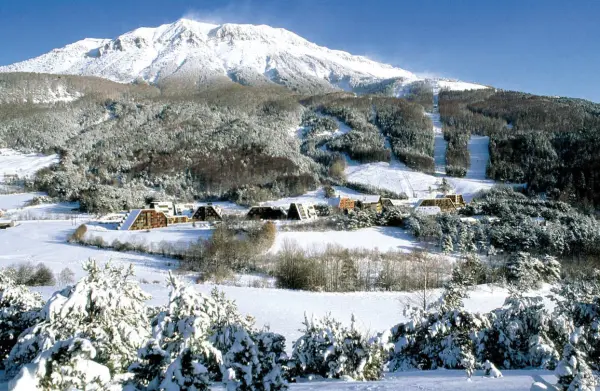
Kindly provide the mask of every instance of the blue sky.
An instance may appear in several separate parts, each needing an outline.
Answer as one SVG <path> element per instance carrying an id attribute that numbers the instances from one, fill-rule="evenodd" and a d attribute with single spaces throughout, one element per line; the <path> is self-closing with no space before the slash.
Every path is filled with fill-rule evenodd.
<path id="1" fill-rule="evenodd" d="M 226 1 L 142 0 L 0 0 L 0 66 L 30 58 L 86 37 L 111 38 L 140 26 L 156 26 L 185 16 L 211 22 L 260 23 L 286 28 L 318 44 L 359 54 L 419 73 L 450 77 L 539 94 L 580 97 L 600 102 L 600 2 L 591 0 L 564 1 L 544 0 L 440 0 L 436 1 L 380 0 L 261 0 Z"/>

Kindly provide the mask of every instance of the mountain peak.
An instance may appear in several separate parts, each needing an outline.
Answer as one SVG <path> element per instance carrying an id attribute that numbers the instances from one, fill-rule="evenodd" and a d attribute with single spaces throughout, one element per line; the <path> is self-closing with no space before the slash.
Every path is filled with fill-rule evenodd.
<path id="1" fill-rule="evenodd" d="M 298 89 L 341 89 L 352 90 L 356 87 L 391 79 L 398 79 L 402 84 L 420 79 L 408 71 L 345 52 L 321 47 L 287 30 L 264 25 L 237 24 L 227 23 L 219 25 L 183 18 L 172 23 L 154 27 L 141 27 L 111 39 L 85 39 L 29 60 L 1 67 L 0 72 L 30 72 L 97 76 L 123 83 L 142 79 L 152 83 L 168 78 L 180 77 L 196 81 L 207 81 L 214 77 L 227 78 L 239 83 L 275 83 Z"/>

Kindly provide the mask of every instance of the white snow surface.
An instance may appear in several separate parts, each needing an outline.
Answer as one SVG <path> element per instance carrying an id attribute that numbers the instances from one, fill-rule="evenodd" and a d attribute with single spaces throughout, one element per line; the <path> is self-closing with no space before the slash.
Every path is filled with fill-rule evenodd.
<path id="1" fill-rule="evenodd" d="M 470 155 L 470 166 L 467 172 L 466 178 L 474 180 L 485 180 L 486 176 L 486 169 L 489 158 L 489 136 L 480 136 L 472 135 L 469 140 L 468 147 Z"/>
<path id="2" fill-rule="evenodd" d="M 349 163 L 345 171 L 346 175 L 348 181 L 361 183 L 393 191 L 399 193 L 404 193 L 410 198 L 424 198 L 433 197 L 439 194 L 438 188 L 442 181 L 443 175 L 432 175 L 416 171 L 409 168 L 399 162 L 388 163 L 384 162 L 377 162 L 375 163 L 361 164 Z M 452 192 L 463 195 L 468 202 L 480 191 L 489 189 L 495 185 L 494 181 L 481 178 L 471 177 L 467 176 L 466 178 L 460 178 L 446 177 L 446 179 L 453 189 Z M 485 173 L 485 166 L 487 159 L 483 165 L 483 169 L 473 166 L 472 169 Z"/>
<path id="3" fill-rule="evenodd" d="M 59 159 L 57 154 L 47 156 L 33 153 L 22 153 L 12 149 L 0 148 L 0 183 L 4 182 L 4 175 L 17 175 L 20 177 L 31 177 L 38 170 L 56 163 L 58 163 Z"/>
<path id="4" fill-rule="evenodd" d="M 356 391 L 410 391 L 414 390 L 431 391 L 465 391 L 469 390 L 502 391 L 529 391 L 533 381 L 544 382 L 539 384 L 555 384 L 557 379 L 551 371 L 543 370 L 513 370 L 503 371 L 504 376 L 500 378 L 495 378 L 484 376 L 483 371 L 476 371 L 471 379 L 467 380 L 464 371 L 439 369 L 431 371 L 411 371 L 392 373 L 387 374 L 384 380 L 378 382 L 332 381 L 315 381 L 296 384 L 291 385 L 290 390 Z"/>
<path id="5" fill-rule="evenodd" d="M 395 227 L 372 227 L 351 231 L 328 231 L 322 232 L 310 231 L 288 232 L 279 232 L 274 245 L 270 251 L 277 252 L 286 246 L 287 243 L 294 243 L 305 249 L 319 251 L 325 250 L 329 246 L 337 246 L 350 249 L 377 249 L 384 252 L 391 251 L 411 252 L 420 247 L 418 243 L 413 236 L 402 229 Z"/>

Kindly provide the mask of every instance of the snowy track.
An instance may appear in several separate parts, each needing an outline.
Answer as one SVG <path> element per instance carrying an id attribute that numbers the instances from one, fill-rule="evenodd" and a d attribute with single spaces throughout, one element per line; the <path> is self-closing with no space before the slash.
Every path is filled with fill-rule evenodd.
<path id="1" fill-rule="evenodd" d="M 466 176 L 467 179 L 481 180 L 485 180 L 486 176 L 486 169 L 489 158 L 489 137 L 485 136 L 471 136 L 468 145 L 470 156 L 470 166 Z"/>

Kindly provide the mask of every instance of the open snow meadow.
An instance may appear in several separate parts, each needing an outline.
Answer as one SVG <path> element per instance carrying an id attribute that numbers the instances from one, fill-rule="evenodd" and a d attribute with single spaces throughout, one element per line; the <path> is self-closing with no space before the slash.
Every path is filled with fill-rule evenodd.
<path id="1" fill-rule="evenodd" d="M 371 334 L 383 331 L 394 325 L 407 319 L 403 314 L 404 300 L 408 294 L 391 292 L 321 293 L 241 286 L 222 285 L 217 287 L 224 292 L 229 299 L 235 300 L 241 313 L 253 315 L 258 326 L 266 326 L 287 338 L 286 350 L 291 353 L 292 342 L 299 338 L 304 317 L 321 317 L 328 313 L 346 325 L 350 325 L 352 314 L 356 319 L 356 325 L 360 330 Z M 36 220 L 20 221 L 18 227 L 0 232 L 0 267 L 22 262 L 42 262 L 58 273 L 67 266 L 74 271 L 76 279 L 83 277 L 82 261 L 91 258 L 116 265 L 132 265 L 143 290 L 151 294 L 150 305 L 166 305 L 168 300 L 168 289 L 165 284 L 168 271 L 173 269 L 174 261 L 160 257 L 131 253 L 124 253 L 67 243 L 66 238 L 89 216 L 80 216 L 67 220 Z M 334 381 L 315 380 L 291 385 L 291 389 L 302 390 L 320 389 L 341 391 L 382 390 L 529 390 L 532 382 L 543 380 L 554 384 L 556 380 L 551 371 L 505 371 L 502 378 L 494 379 L 486 376 L 481 372 L 476 372 L 471 380 L 467 380 L 464 371 L 439 370 L 423 372 L 404 372 L 389 374 L 380 382 Z M 306 244 L 319 243 L 319 238 L 343 246 L 374 246 L 379 248 L 404 246 L 407 250 L 413 245 L 410 239 L 379 233 L 373 228 L 351 232 L 297 233 L 284 232 L 282 240 L 291 237 Z M 507 294 L 506 289 L 490 286 L 479 286 L 465 303 L 467 309 L 473 311 L 487 311 L 501 306 Z M 187 241 L 207 234 L 205 228 L 165 229 L 149 233 L 131 233 L 146 241 L 162 240 Z M 208 295 L 215 284 L 194 284 L 196 290 Z M 40 287 L 35 289 L 48 299 L 56 287 Z M 279 237 L 275 248 L 281 244 Z M 113 236 L 119 231 L 110 231 Z M 187 281 L 193 283 L 191 276 Z"/>
<path id="2" fill-rule="evenodd" d="M 75 279 L 85 277 L 81 262 L 90 259 L 114 265 L 133 265 L 135 276 L 144 291 L 150 294 L 147 304 L 155 306 L 167 305 L 169 292 L 166 283 L 168 272 L 176 269 L 178 260 L 133 252 L 122 252 L 70 243 L 66 239 L 82 224 L 87 223 L 89 238 L 100 237 L 108 243 L 117 240 L 134 244 L 152 245 L 166 242 L 183 246 L 211 237 L 213 228 L 205 224 L 184 224 L 147 231 L 119 231 L 96 222 L 96 216 L 78 213 L 77 204 L 61 203 L 27 206 L 33 198 L 44 195 L 40 193 L 0 194 L 0 208 L 18 223 L 15 227 L 0 231 L 0 268 L 26 262 L 43 263 L 56 273 L 66 268 L 73 270 Z M 339 293 L 313 292 L 276 289 L 270 284 L 260 288 L 251 286 L 257 276 L 238 274 L 235 281 L 222 285 L 196 282 L 193 274 L 182 274 L 182 278 L 197 291 L 208 295 L 215 286 L 236 303 L 241 313 L 252 315 L 260 328 L 264 326 L 286 337 L 286 351 L 290 355 L 293 341 L 303 336 L 301 329 L 304 319 L 320 318 L 329 314 L 348 328 L 355 318 L 354 326 L 362 332 L 372 335 L 387 330 L 394 325 L 409 320 L 402 311 L 412 294 L 401 292 L 361 292 Z M 527 391 L 535 381 L 540 389 L 557 381 L 553 372 L 542 370 L 505 370 L 502 377 L 493 378 L 478 369 L 469 380 L 463 370 L 388 372 L 382 381 L 368 382 L 345 380 L 304 380 L 289 387 L 295 390 L 369 391 L 378 390 L 504 390 Z M 281 231 L 269 252 L 276 253 L 291 241 L 310 250 L 331 245 L 351 249 L 360 248 L 409 252 L 421 246 L 408 232 L 396 227 L 374 227 L 348 231 Z M 359 181 L 398 191 L 409 190 L 422 194 L 440 178 L 415 172 L 397 163 L 379 165 L 367 164 L 348 167 L 348 175 Z M 485 160 L 486 138 L 473 138 L 470 144 L 472 164 L 467 178 L 451 181 L 459 189 L 473 193 L 488 185 L 480 168 Z M 492 285 L 479 285 L 464 302 L 468 311 L 484 312 L 501 307 L 508 294 L 508 290 Z M 6 156 L 11 156 L 11 169 L 22 173 L 31 167 L 40 168 L 55 162 L 54 158 L 43 158 L 33 155 L 22 156 L 4 152 Z M 266 202 L 265 205 L 285 205 L 291 202 L 319 203 L 325 201 L 323 188 L 302 196 Z M 33 287 L 47 300 L 58 287 Z M 231 213 L 244 213 L 244 209 L 229 203 L 219 205 Z M 356 195 L 354 190 L 339 187 L 335 190 L 342 195 Z M 431 301 L 441 294 L 440 290 L 431 292 Z M 545 287 L 536 294 L 547 294 L 549 287 Z M 7 389 L 8 383 L 2 383 L 0 389 Z M 223 389 L 213 385 L 214 390 Z"/>

